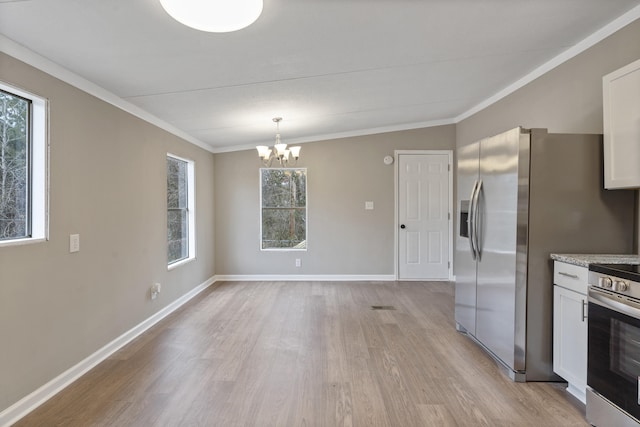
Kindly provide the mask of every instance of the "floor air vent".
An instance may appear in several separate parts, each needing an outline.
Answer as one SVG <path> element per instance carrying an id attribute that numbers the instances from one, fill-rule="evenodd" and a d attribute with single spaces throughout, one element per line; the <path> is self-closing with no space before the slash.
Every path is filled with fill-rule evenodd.
<path id="1" fill-rule="evenodd" d="M 388 306 L 382 305 L 375 305 L 370 307 L 373 310 L 395 310 L 395 308 L 396 307 L 387 305 Z"/>

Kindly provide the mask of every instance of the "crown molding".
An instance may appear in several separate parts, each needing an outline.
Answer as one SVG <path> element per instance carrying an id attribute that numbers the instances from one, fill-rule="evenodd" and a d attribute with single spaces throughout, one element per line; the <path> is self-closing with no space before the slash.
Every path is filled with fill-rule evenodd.
<path id="1" fill-rule="evenodd" d="M 487 108 L 538 78 L 590 48 L 621 29 L 640 18 L 640 6 L 636 6 L 628 12 L 614 20 L 563 52 L 524 76 L 520 79 L 456 117 L 453 122 L 458 123 L 467 118 Z"/>
<path id="2" fill-rule="evenodd" d="M 164 130 L 201 148 L 207 151 L 212 152 L 211 146 L 199 140 L 148 112 L 94 83 L 90 81 L 18 43 L 0 34 L 0 51 L 40 70 L 56 78 L 104 101 L 128 113 Z"/>
<path id="3" fill-rule="evenodd" d="M 286 138 L 286 143 L 289 145 L 301 144 L 313 142 L 321 142 L 338 139 L 371 135 L 410 130 L 455 124 L 453 119 L 438 120 L 410 123 L 388 126 L 355 130 L 336 133 L 322 134 L 307 137 L 295 138 Z M 255 150 L 256 145 L 261 145 L 257 143 L 255 144 L 244 144 L 240 146 L 234 146 L 212 147 L 212 153 L 222 153 L 249 150 Z"/>

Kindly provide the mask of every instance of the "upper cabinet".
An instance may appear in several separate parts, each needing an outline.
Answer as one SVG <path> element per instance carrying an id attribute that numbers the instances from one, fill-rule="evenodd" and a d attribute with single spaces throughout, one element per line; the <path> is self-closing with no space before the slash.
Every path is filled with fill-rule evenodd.
<path id="1" fill-rule="evenodd" d="M 604 149 L 604 184 L 606 189 L 640 188 L 640 59 L 622 68 L 603 77 Z"/>

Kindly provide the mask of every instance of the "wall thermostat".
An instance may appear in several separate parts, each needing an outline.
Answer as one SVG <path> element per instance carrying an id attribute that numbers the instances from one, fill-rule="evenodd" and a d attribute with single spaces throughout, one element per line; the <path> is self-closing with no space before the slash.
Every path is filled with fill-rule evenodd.
<path id="1" fill-rule="evenodd" d="M 394 159 L 393 157 L 388 155 L 389 156 L 385 156 L 383 160 L 385 165 L 391 165 L 393 163 Z"/>

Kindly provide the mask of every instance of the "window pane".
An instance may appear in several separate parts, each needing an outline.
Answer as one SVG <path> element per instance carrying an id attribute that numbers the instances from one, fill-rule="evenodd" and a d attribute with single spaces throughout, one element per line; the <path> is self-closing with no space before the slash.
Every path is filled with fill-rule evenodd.
<path id="1" fill-rule="evenodd" d="M 187 170 L 187 162 L 172 158 L 168 158 L 167 162 L 168 206 L 170 208 L 187 208 L 187 187 L 188 183 Z"/>
<path id="2" fill-rule="evenodd" d="M 188 225 L 187 218 L 188 214 L 186 210 L 176 210 L 168 210 L 168 259 L 169 263 L 177 261 L 188 257 Z"/>
<path id="3" fill-rule="evenodd" d="M 262 198 L 261 223 L 262 235 L 261 245 L 262 249 L 286 248 L 291 249 L 306 249 L 306 169 L 261 169 Z"/>
<path id="4" fill-rule="evenodd" d="M 263 195 L 262 201 L 264 207 L 287 207 L 291 206 L 291 192 L 290 171 L 286 170 L 269 170 L 262 174 L 262 183 Z"/>
<path id="5" fill-rule="evenodd" d="M 189 257 L 189 221 L 188 198 L 188 162 L 167 156 L 167 230 L 168 252 L 168 262 L 169 264 Z"/>
<path id="6" fill-rule="evenodd" d="M 306 240 L 306 209 L 273 209 L 265 208 L 262 213 L 263 243 L 263 249 L 268 248 L 292 248 L 298 246 Z"/>
<path id="7" fill-rule="evenodd" d="M 294 223 L 292 227 L 294 230 L 294 235 L 298 242 L 306 241 L 306 209 L 296 209 L 294 212 Z"/>
<path id="8" fill-rule="evenodd" d="M 0 240 L 23 238 L 30 235 L 28 219 L 29 215 L 28 200 L 29 191 L 28 172 L 30 122 L 29 118 L 30 102 L 22 98 L 0 90 Z"/>
<path id="9" fill-rule="evenodd" d="M 291 184 L 292 186 L 292 194 L 293 198 L 292 205 L 298 207 L 306 207 L 306 172 L 302 170 L 295 170 L 292 174 Z"/>

